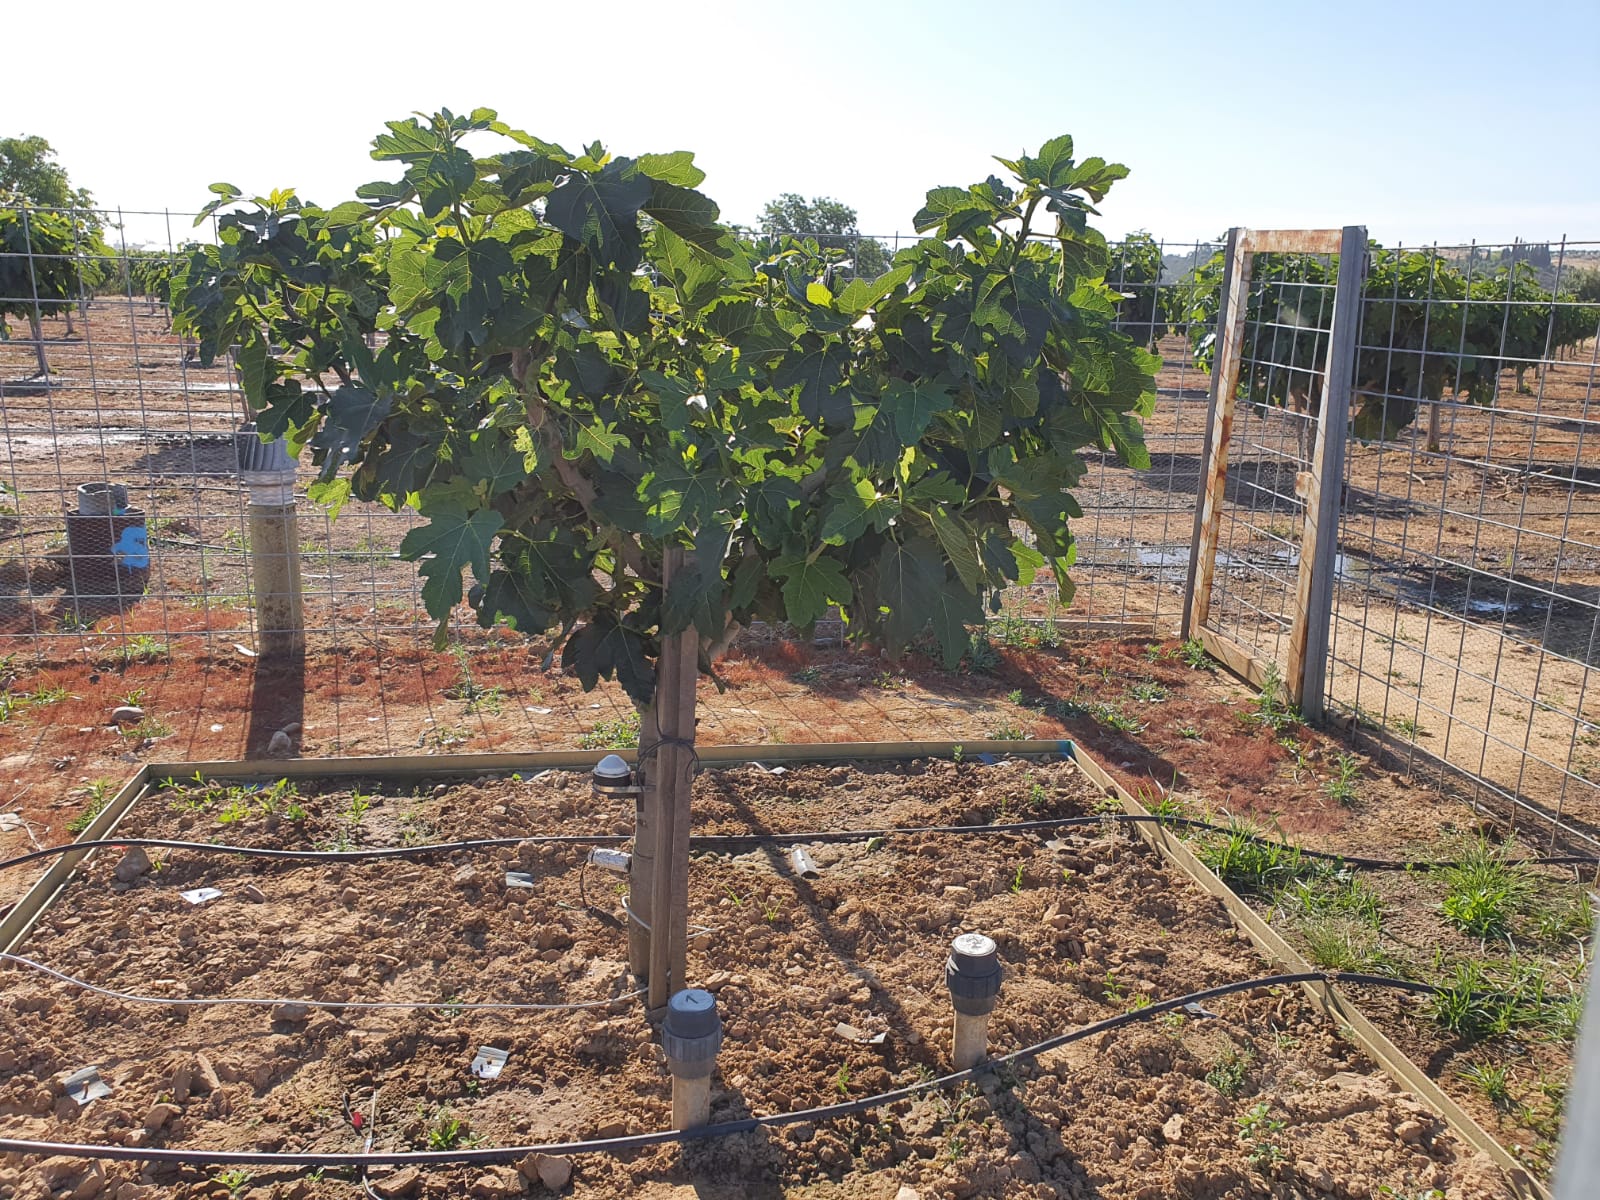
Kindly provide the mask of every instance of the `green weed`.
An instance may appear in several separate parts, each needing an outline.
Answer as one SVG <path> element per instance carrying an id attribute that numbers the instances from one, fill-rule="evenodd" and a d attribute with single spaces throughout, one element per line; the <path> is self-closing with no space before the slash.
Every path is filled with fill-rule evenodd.
<path id="1" fill-rule="evenodd" d="M 1480 839 L 1455 865 L 1441 870 L 1439 875 L 1447 890 L 1440 909 L 1447 921 L 1469 935 L 1484 938 L 1506 936 L 1509 932 L 1512 918 L 1532 895 L 1533 883 L 1525 869 L 1508 861 L 1504 854 Z"/>
<path id="2" fill-rule="evenodd" d="M 1200 859 L 1225 882 L 1240 890 L 1266 893 L 1314 870 L 1303 857 L 1299 848 L 1288 843 L 1260 839 L 1261 831 L 1249 822 L 1230 817 L 1225 833 L 1202 843 L 1198 852 Z"/>
<path id="3" fill-rule="evenodd" d="M 1323 789 L 1326 795 L 1337 803 L 1346 806 L 1352 805 L 1357 797 L 1355 782 L 1360 774 L 1360 764 L 1354 756 L 1349 754 L 1339 754 L 1335 760 L 1335 776 L 1326 782 Z"/>
<path id="4" fill-rule="evenodd" d="M 1243 1090 L 1247 1081 L 1247 1076 L 1253 1057 L 1248 1051 L 1240 1051 L 1230 1048 L 1223 1056 L 1204 1076 L 1206 1082 L 1215 1088 L 1220 1094 L 1231 1099 L 1238 1096 Z"/>
<path id="5" fill-rule="evenodd" d="M 1510 1089 L 1509 1072 L 1505 1066 L 1486 1063 L 1475 1063 L 1458 1071 L 1458 1077 L 1470 1084 L 1497 1108 L 1503 1111 L 1511 1111 L 1515 1106 Z"/>
<path id="6" fill-rule="evenodd" d="M 83 810 L 69 820 L 66 824 L 67 831 L 75 834 L 83 832 L 106 807 L 114 796 L 115 782 L 101 777 L 86 785 L 83 792 L 88 802 Z"/>
<path id="7" fill-rule="evenodd" d="M 1284 1120 L 1269 1118 L 1270 1107 L 1266 1102 L 1259 1102 L 1237 1120 L 1240 1138 L 1247 1145 L 1247 1160 L 1264 1174 L 1273 1166 L 1287 1157 L 1278 1144 L 1276 1138 L 1285 1128 Z"/>
<path id="8" fill-rule="evenodd" d="M 639 743 L 640 719 L 637 712 L 629 712 L 615 718 L 597 722 L 591 731 L 581 734 L 578 739 L 578 746 L 583 749 L 620 748 L 637 747 Z"/>

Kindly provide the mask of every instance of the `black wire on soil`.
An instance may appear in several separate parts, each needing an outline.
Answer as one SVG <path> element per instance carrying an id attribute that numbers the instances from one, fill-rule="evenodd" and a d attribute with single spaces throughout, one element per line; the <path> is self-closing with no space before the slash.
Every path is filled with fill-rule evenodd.
<path id="1" fill-rule="evenodd" d="M 518 1160 L 532 1153 L 571 1155 L 591 1153 L 620 1153 L 668 1143 L 709 1139 L 804 1122 L 818 1122 L 857 1114 L 978 1077 L 1001 1066 L 1032 1059 L 1048 1051 L 1191 1005 L 1245 991 L 1306 983 L 1343 984 L 1390 988 L 1425 995 L 1440 991 L 1431 985 L 1384 976 L 1342 972 L 1309 972 L 1272 975 L 1228 983 L 1150 1004 L 988 1060 L 974 1067 L 865 1098 L 785 1113 L 746 1118 L 682 1131 L 672 1130 L 585 1141 L 464 1150 L 314 1153 L 148 1148 L 0 1138 L 0 1153 L 64 1156 L 105 1160 L 161 1162 L 195 1166 L 230 1164 L 294 1168 L 493 1164 Z"/>

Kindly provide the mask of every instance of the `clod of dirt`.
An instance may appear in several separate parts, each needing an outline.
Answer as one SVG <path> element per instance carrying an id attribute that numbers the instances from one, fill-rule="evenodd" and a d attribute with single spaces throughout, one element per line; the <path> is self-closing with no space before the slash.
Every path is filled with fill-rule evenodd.
<path id="1" fill-rule="evenodd" d="M 266 899 L 265 893 L 257 886 L 253 884 L 246 884 L 241 890 L 241 895 L 247 900 L 256 903 L 263 903 Z"/>
<path id="2" fill-rule="evenodd" d="M 272 734 L 266 753 L 270 757 L 286 758 L 294 755 L 293 743 L 289 734 L 281 729 Z"/>
<path id="3" fill-rule="evenodd" d="M 474 1181 L 470 1189 L 470 1195 L 485 1200 L 499 1200 L 504 1197 L 519 1196 L 523 1193 L 523 1184 L 522 1177 L 515 1168 L 504 1166 L 493 1166 Z"/>
<path id="4" fill-rule="evenodd" d="M 145 718 L 145 713 L 143 709 L 135 706 L 123 705 L 113 709 L 111 713 L 111 721 L 116 724 L 136 724 Z"/>
<path id="5" fill-rule="evenodd" d="M 146 851 L 141 847 L 135 846 L 128 850 L 114 868 L 114 876 L 119 882 L 129 883 L 149 871 L 152 865 Z"/>
<path id="6" fill-rule="evenodd" d="M 371 1191 L 384 1200 L 394 1200 L 411 1195 L 416 1189 L 422 1174 L 416 1167 L 407 1167 L 385 1178 L 373 1181 L 369 1184 Z"/>
<path id="7" fill-rule="evenodd" d="M 288 1002 L 275 1005 L 271 1010 L 271 1018 L 273 1022 L 301 1023 L 309 1020 L 312 1011 L 308 1005 L 296 1002 Z"/>

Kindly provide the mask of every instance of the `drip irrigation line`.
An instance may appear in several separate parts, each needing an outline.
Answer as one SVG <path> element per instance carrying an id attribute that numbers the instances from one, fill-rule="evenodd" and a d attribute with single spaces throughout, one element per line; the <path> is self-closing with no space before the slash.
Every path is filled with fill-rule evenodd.
<path id="1" fill-rule="evenodd" d="M 988 1060 L 976 1066 L 872 1096 L 801 1110 L 724 1122 L 688 1130 L 670 1130 L 583 1141 L 462 1150 L 354 1152 L 279 1152 L 132 1147 L 0 1138 L 0 1153 L 65 1156 L 91 1159 L 172 1163 L 197 1166 L 232 1164 L 287 1168 L 476 1165 L 514 1161 L 534 1153 L 569 1155 L 596 1153 L 621 1153 L 667 1143 L 709 1139 L 805 1122 L 813 1123 L 857 1114 L 915 1097 L 921 1093 L 962 1083 L 1005 1065 L 1032 1059 L 1052 1050 L 1184 1007 L 1241 992 L 1306 983 L 1343 984 L 1386 987 L 1429 995 L 1439 990 L 1427 984 L 1383 976 L 1340 972 L 1307 972 L 1272 975 L 1232 982 L 1161 1001 L 1102 1020 Z"/>
<path id="2" fill-rule="evenodd" d="M 399 1001 L 327 1001 L 287 998 L 205 997 L 154 997 L 116 991 L 85 981 L 23 956 L 10 953 L 0 953 L 0 961 L 14 963 L 43 973 L 84 990 L 124 1002 L 182 1007 L 242 1006 L 267 1007 L 294 1005 L 315 1009 L 492 1011 L 565 1011 L 606 1007 L 644 995 L 643 988 L 602 1000 L 554 1003 L 514 1002 Z"/>
<path id="3" fill-rule="evenodd" d="M 690 836 L 690 848 L 703 850 L 721 846 L 835 843 L 914 835 L 990 835 L 1021 834 L 1104 824 L 1153 824 L 1238 837 L 1257 845 L 1293 850 L 1303 857 L 1356 869 L 1380 871 L 1428 871 L 1460 867 L 1460 862 L 1380 859 L 1298 847 L 1280 840 L 1194 818 L 1120 813 L 1048 818 L 1017 822 L 974 825 L 939 825 L 785 833 L 705 834 Z M 393 847 L 376 847 L 336 851 L 270 848 L 155 838 L 114 838 L 74 842 L 43 848 L 0 862 L 0 871 L 76 851 L 139 847 L 233 854 L 250 858 L 329 862 L 352 862 L 517 846 L 525 843 L 541 845 L 602 846 L 631 842 L 631 835 L 576 834 L 489 838 Z M 1600 866 L 1600 855 L 1557 855 L 1508 859 L 1508 865 L 1541 866 Z"/>

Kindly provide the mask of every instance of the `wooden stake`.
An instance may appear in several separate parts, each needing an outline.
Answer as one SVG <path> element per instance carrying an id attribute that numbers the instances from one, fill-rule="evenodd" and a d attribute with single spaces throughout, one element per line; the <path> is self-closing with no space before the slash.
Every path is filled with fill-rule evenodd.
<path id="1" fill-rule="evenodd" d="M 648 1004 L 651 1009 L 663 1008 L 673 992 L 686 986 L 689 836 L 698 659 L 698 632 L 693 627 L 661 640 L 655 710 L 663 743 L 654 755 L 653 770 L 659 775 L 655 872 L 652 908 Z M 668 586 L 675 571 L 682 566 L 683 550 L 673 548 L 664 555 L 663 587 Z"/>
<path id="2" fill-rule="evenodd" d="M 654 757 L 645 754 L 660 738 L 656 707 L 652 705 L 641 717 L 640 742 L 641 754 L 636 775 L 642 782 L 643 790 L 636 803 L 633 854 L 629 874 L 629 969 L 636 980 L 647 981 L 650 971 L 650 953 L 658 824 L 657 816 L 661 808 L 661 794 L 658 782 L 662 777 Z"/>

